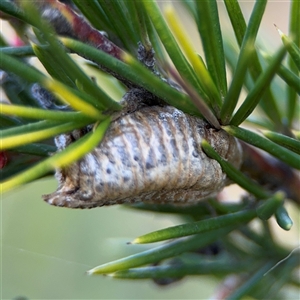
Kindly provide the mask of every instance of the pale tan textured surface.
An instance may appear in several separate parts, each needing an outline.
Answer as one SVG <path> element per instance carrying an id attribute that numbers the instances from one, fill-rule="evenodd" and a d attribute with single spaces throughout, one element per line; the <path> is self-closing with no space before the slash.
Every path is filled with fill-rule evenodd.
<path id="1" fill-rule="evenodd" d="M 82 159 L 63 170 L 57 172 L 59 187 L 55 193 L 43 197 L 50 204 L 61 206 L 86 208 L 121 203 L 145 202 L 164 203 L 181 203 L 196 202 L 206 197 L 214 195 L 226 185 L 226 177 L 217 161 L 207 157 L 200 147 L 202 138 L 206 139 L 222 157 L 226 158 L 237 167 L 241 161 L 241 152 L 238 144 L 235 139 L 222 130 L 218 131 L 212 128 L 204 121 L 198 118 L 190 116 L 173 107 L 168 106 L 164 107 L 153 106 L 155 107 L 147 107 L 119 119 L 112 123 L 100 145 Z M 58 148 L 64 148 L 71 139 L 65 135 L 58 139 Z"/>

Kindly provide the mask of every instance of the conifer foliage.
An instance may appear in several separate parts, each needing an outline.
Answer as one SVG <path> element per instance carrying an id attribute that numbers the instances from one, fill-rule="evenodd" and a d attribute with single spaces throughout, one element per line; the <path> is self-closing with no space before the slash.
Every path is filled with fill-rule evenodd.
<path id="1" fill-rule="evenodd" d="M 282 44 L 278 49 L 267 49 L 262 53 L 258 40 L 258 33 L 268 0 L 256 1 L 247 23 L 237 0 L 223 0 L 221 4 L 214 0 L 176 2 L 193 20 L 203 47 L 203 56 L 194 48 L 187 30 L 170 2 L 164 6 L 153 0 L 130 1 L 78 0 L 69 1 L 47 0 L 42 1 L 2 0 L 0 4 L 0 17 L 8 21 L 15 31 L 14 45 L 9 45 L 4 35 L 0 35 L 0 84 L 6 96 L 1 100 L 0 119 L 1 138 L 0 147 L 1 193 L 55 172 L 60 184 L 57 192 L 43 197 L 48 203 L 68 207 L 88 208 L 111 204 L 134 203 L 127 208 L 182 216 L 183 224 L 138 236 L 132 243 L 136 244 L 165 242 L 148 250 L 90 269 L 88 275 L 109 274 L 118 279 L 150 279 L 161 285 L 171 284 L 189 275 L 211 275 L 223 280 L 231 276 L 234 280 L 230 290 L 220 286 L 221 299 L 241 299 L 246 296 L 256 299 L 284 299 L 281 287 L 292 285 L 299 288 L 296 271 L 299 267 L 299 251 L 285 248 L 275 242 L 270 229 L 269 218 L 275 218 L 279 227 L 289 231 L 294 224 L 286 209 L 286 203 L 291 202 L 299 209 L 300 133 L 299 129 L 300 57 L 300 3 L 296 0 L 291 1 L 289 32 L 284 34 L 278 29 Z M 246 195 L 236 202 L 221 193 L 222 187 L 234 182 L 245 190 Z M 219 17 L 218 5 L 225 5 L 231 24 L 231 30 L 222 28 Z M 32 61 L 38 61 L 45 67 L 42 71 Z M 259 231 L 252 227 L 253 219 L 259 224 Z M 124 144 L 119 143 L 121 131 Z M 194 167 L 193 172 L 186 171 L 188 167 Z M 91 69 L 97 77 L 90 77 Z M 100 188 L 109 192 L 102 195 Z"/>

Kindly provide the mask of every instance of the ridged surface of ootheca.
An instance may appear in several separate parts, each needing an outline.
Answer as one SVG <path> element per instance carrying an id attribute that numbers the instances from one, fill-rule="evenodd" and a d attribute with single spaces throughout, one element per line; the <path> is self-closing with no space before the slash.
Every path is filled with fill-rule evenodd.
<path id="1" fill-rule="evenodd" d="M 111 124 L 103 140 L 93 151 L 86 155 L 79 161 L 63 169 L 57 171 L 56 176 L 59 181 L 58 191 L 43 197 L 49 204 L 74 208 L 89 208 L 106 205 L 140 202 L 185 204 L 194 203 L 206 197 L 216 195 L 227 183 L 226 177 L 217 161 L 208 158 L 202 150 L 200 145 L 202 138 L 206 139 L 222 157 L 239 167 L 241 160 L 241 151 L 240 146 L 234 137 L 229 136 L 225 131 L 212 129 L 204 120 L 190 116 L 173 107 L 168 106 L 164 107 L 153 106 L 146 107 L 118 119 Z M 57 138 L 57 146 L 62 149 L 70 143 L 70 135 L 63 135 Z"/>

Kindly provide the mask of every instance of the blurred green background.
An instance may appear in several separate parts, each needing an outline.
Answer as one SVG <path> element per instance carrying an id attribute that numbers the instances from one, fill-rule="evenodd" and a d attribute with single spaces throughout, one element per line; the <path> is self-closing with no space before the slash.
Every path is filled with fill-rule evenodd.
<path id="1" fill-rule="evenodd" d="M 127 245 L 126 242 L 130 241 L 139 235 L 161 228 L 177 224 L 181 221 L 173 216 L 162 214 L 149 213 L 133 210 L 120 206 L 106 207 L 89 210 L 74 210 L 50 206 L 41 200 L 41 194 L 48 193 L 56 188 L 56 183 L 54 179 L 46 179 L 25 186 L 2 196 L 1 206 L 2 234 L 2 299 L 11 299 L 17 296 L 25 296 L 31 299 L 193 299 L 207 299 L 214 289 L 215 281 L 202 277 L 187 278 L 179 283 L 164 287 L 160 287 L 150 281 L 133 281 L 113 279 L 107 276 L 85 276 L 85 271 L 97 265 L 149 248 L 145 245 Z"/>

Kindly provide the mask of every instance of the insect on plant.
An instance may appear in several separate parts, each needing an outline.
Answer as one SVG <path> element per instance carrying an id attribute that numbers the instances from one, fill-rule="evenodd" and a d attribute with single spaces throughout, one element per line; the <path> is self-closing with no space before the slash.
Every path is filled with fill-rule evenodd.
<path id="1" fill-rule="evenodd" d="M 111 124 L 99 146 L 76 163 L 57 172 L 57 176 L 60 181 L 59 188 L 55 193 L 43 197 L 50 204 L 75 208 L 90 208 L 98 206 L 126 203 L 142 202 L 159 203 L 175 203 L 179 204 L 194 203 L 215 194 L 226 184 L 226 174 L 222 172 L 221 166 L 215 160 L 208 158 L 201 148 L 201 140 L 206 139 L 227 160 L 239 167 L 241 159 L 241 150 L 237 141 L 224 131 L 216 130 L 202 120 L 185 114 L 181 111 L 169 106 L 148 106 L 119 118 Z M 72 136 L 63 135 L 57 138 L 58 149 L 64 149 L 72 140 Z"/>
<path id="2" fill-rule="evenodd" d="M 300 199 L 298 190 L 300 162 L 299 122 L 300 64 L 299 1 L 290 1 L 290 31 L 287 36 L 278 29 L 282 44 L 279 50 L 262 52 L 256 39 L 267 4 L 266 0 L 255 2 L 248 23 L 237 0 L 211 1 L 179 1 L 180 9 L 184 8 L 197 27 L 204 54 L 200 55 L 189 40 L 189 36 L 171 4 L 161 8 L 156 1 L 89 1 L 77 0 L 11 1 L 5 0 L 0 3 L 0 16 L 9 22 L 16 32 L 18 44 L 12 47 L 1 37 L 1 86 L 6 95 L 6 100 L 1 102 L 1 188 L 3 192 L 55 172 L 58 183 L 57 191 L 42 197 L 49 204 L 71 208 L 93 208 L 106 205 L 129 204 L 131 209 L 176 214 L 189 222 L 143 235 L 134 240 L 136 244 L 173 240 L 152 249 L 91 269 L 88 274 L 112 274 L 116 278 L 139 279 L 152 278 L 157 284 L 172 283 L 188 275 L 211 274 L 223 279 L 233 274 L 236 279 L 232 290 L 222 293 L 229 299 L 240 299 L 244 296 L 271 299 L 285 285 L 300 286 L 293 272 L 298 268 L 297 253 L 278 245 L 273 239 L 268 220 L 274 216 L 281 229 L 290 230 L 293 222 L 286 209 L 286 203 L 292 203 L 299 209 Z M 247 194 L 238 202 L 221 201 L 223 187 L 233 183 L 239 185 Z M 228 15 L 236 43 L 219 24 L 219 8 L 222 4 Z M 254 247 L 247 249 L 241 246 L 237 234 Z M 258 233 L 251 225 L 254 219 L 263 228 Z M 44 66 L 43 71 L 32 63 L 32 57 Z M 207 249 L 218 249 L 213 256 Z M 231 70 L 231 79 L 227 79 L 227 69 Z M 284 101 L 276 95 L 285 93 Z"/>

